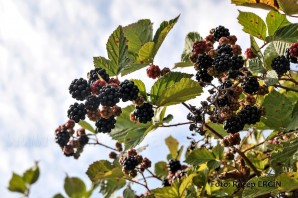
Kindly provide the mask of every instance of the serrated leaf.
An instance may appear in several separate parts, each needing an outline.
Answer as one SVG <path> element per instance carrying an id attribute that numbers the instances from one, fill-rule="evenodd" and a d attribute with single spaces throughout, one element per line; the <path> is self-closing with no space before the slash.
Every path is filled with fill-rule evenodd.
<path id="1" fill-rule="evenodd" d="M 207 166 L 209 170 L 213 170 L 220 167 L 221 164 L 220 161 L 215 160 L 211 160 L 207 162 Z"/>
<path id="2" fill-rule="evenodd" d="M 99 56 L 100 57 L 93 57 L 93 61 L 95 69 L 96 68 L 102 68 L 106 70 L 107 74 L 111 75 L 109 76 L 114 76 L 117 74 L 115 73 L 114 72 L 113 66 L 111 62 L 111 61 L 103 57 Z"/>
<path id="3" fill-rule="evenodd" d="M 298 23 L 293 23 L 295 24 L 292 24 L 282 27 L 275 32 L 274 35 L 266 37 L 266 42 L 278 41 L 289 42 L 297 42 L 298 40 Z"/>
<path id="4" fill-rule="evenodd" d="M 181 58 L 182 63 L 191 63 L 189 57 L 190 53 L 192 52 L 192 48 L 195 41 L 199 41 L 203 40 L 203 39 L 198 32 L 190 32 L 186 35 L 185 39 L 184 48 L 182 53 Z M 175 65 L 174 69 L 176 67 L 176 63 Z"/>
<path id="5" fill-rule="evenodd" d="M 294 106 L 291 116 L 291 120 L 287 127 L 288 132 L 290 130 L 296 130 L 298 127 L 298 101 L 297 101 Z"/>
<path id="6" fill-rule="evenodd" d="M 276 84 L 278 81 L 278 74 L 273 70 L 269 70 L 271 71 L 268 71 L 264 80 L 265 84 L 268 86 L 270 86 Z"/>
<path id="7" fill-rule="evenodd" d="M 85 184 L 80 178 L 76 177 L 69 177 L 67 176 L 64 181 L 64 189 L 67 195 L 72 198 L 80 198 L 85 197 L 86 190 L 86 186 Z"/>
<path id="8" fill-rule="evenodd" d="M 199 82 L 192 80 L 188 78 L 183 78 L 178 82 L 177 82 L 162 92 L 158 97 L 156 103 L 155 101 L 155 105 L 160 106 L 168 106 L 178 104 L 194 98 L 200 95 L 203 91 L 201 86 Z"/>
<path id="9" fill-rule="evenodd" d="M 154 56 L 153 51 L 155 44 L 155 43 L 151 41 L 146 43 L 140 48 L 138 55 L 137 63 L 145 64 L 149 64 L 153 62 Z"/>
<path id="10" fill-rule="evenodd" d="M 53 198 L 64 198 L 64 196 L 60 193 L 59 193 L 55 195 L 54 194 Z"/>
<path id="11" fill-rule="evenodd" d="M 257 15 L 251 12 L 245 12 L 239 11 L 239 14 L 237 18 L 239 23 L 243 26 L 243 31 L 262 40 L 265 40 L 266 36 L 266 32 L 267 30 L 265 22 Z"/>
<path id="12" fill-rule="evenodd" d="M 139 94 L 143 96 L 147 102 L 147 96 L 146 87 L 142 80 L 136 79 L 131 79 L 130 81 L 134 82 L 134 84 L 138 87 L 139 91 Z"/>
<path id="13" fill-rule="evenodd" d="M 119 75 L 121 71 L 129 62 L 128 55 L 127 57 L 128 51 L 128 47 L 126 43 L 126 39 L 124 35 L 123 29 L 120 25 L 110 36 L 106 45 L 108 56 L 110 60 L 110 71 L 114 76 Z"/>
<path id="14" fill-rule="evenodd" d="M 26 183 L 31 185 L 32 184 L 33 184 L 38 180 L 40 172 L 38 165 L 37 161 L 36 163 L 35 161 L 35 165 L 31 168 L 25 171 L 23 175 L 23 178 Z"/>
<path id="15" fill-rule="evenodd" d="M 108 198 L 112 197 L 113 193 L 122 188 L 126 185 L 126 183 L 125 179 L 111 178 L 112 179 L 107 179 L 100 182 L 100 193 L 102 193 L 104 197 L 104 198 Z"/>
<path id="16" fill-rule="evenodd" d="M 171 155 L 175 157 L 176 157 L 178 149 L 178 147 L 179 143 L 177 139 L 176 139 L 171 136 L 170 136 L 166 138 L 165 141 L 166 144 L 169 150 Z"/>
<path id="17" fill-rule="evenodd" d="M 8 190 L 12 192 L 15 192 L 24 193 L 28 190 L 26 186 L 25 182 L 21 176 L 15 173 L 13 173 L 12 177 L 9 182 Z"/>
<path id="18" fill-rule="evenodd" d="M 223 159 L 224 147 L 220 145 L 222 144 L 218 143 L 215 147 L 212 148 L 212 152 L 216 158 L 217 160 L 221 160 Z"/>
<path id="19" fill-rule="evenodd" d="M 295 0 L 285 0 L 287 1 L 281 0 L 277 0 L 278 4 L 279 5 L 281 10 L 288 15 L 298 14 L 298 2 Z"/>
<path id="20" fill-rule="evenodd" d="M 123 68 L 121 72 L 121 76 L 125 76 L 126 75 L 134 72 L 147 66 L 149 65 L 147 63 L 143 64 L 139 63 L 131 63 L 129 64 L 125 67 Z"/>
<path id="21" fill-rule="evenodd" d="M 184 193 L 188 187 L 192 182 L 193 178 L 197 175 L 195 174 L 191 174 L 189 175 L 185 178 L 183 180 L 179 187 L 179 192 L 180 196 L 184 196 Z"/>
<path id="22" fill-rule="evenodd" d="M 269 36 L 273 35 L 276 31 L 282 27 L 289 25 L 290 23 L 287 19 L 285 15 L 280 14 L 279 12 L 271 10 L 267 15 L 266 20 L 268 31 Z"/>
<path id="23" fill-rule="evenodd" d="M 266 186 L 260 185 L 258 184 L 263 184 L 263 182 L 267 184 L 270 183 L 268 182 L 274 183 L 274 176 L 262 176 L 260 177 L 255 177 L 249 180 L 248 183 L 254 185 L 252 184 L 256 185 L 254 187 L 248 186 L 244 188 L 242 196 L 244 197 L 242 198 L 253 198 L 270 193 L 273 193 L 277 191 L 277 189 L 273 186 Z"/>
<path id="24" fill-rule="evenodd" d="M 152 190 L 153 193 L 156 197 L 161 198 L 180 198 L 179 193 L 177 188 L 170 186 L 172 187 L 155 188 L 157 189 Z"/>
<path id="25" fill-rule="evenodd" d="M 239 6 L 245 6 L 257 8 L 268 9 L 277 9 L 275 10 L 279 9 L 279 5 L 278 4 L 277 5 L 275 0 L 258 0 L 260 1 L 252 0 L 231 0 L 231 3 L 235 4 Z"/>
<path id="26" fill-rule="evenodd" d="M 132 188 L 128 185 L 124 191 L 123 192 L 123 197 L 126 198 L 135 198 L 136 197 L 135 192 L 131 189 Z"/>
<path id="27" fill-rule="evenodd" d="M 154 84 L 151 89 L 150 98 L 152 103 L 156 103 L 155 102 L 162 93 L 165 90 L 172 85 L 179 81 L 183 78 L 191 78 L 192 76 L 193 75 L 189 74 L 178 72 L 172 72 L 168 73 L 164 76 L 158 79 Z"/>
<path id="28" fill-rule="evenodd" d="M 157 176 L 162 177 L 166 177 L 168 174 L 168 170 L 167 163 L 163 161 L 158 161 L 160 162 L 155 163 L 154 167 L 154 171 Z"/>
<path id="29" fill-rule="evenodd" d="M 207 123 L 209 127 L 210 127 L 222 136 L 224 137 L 229 135 L 224 129 L 222 124 L 220 124 L 214 123 L 209 120 L 208 119 Z M 208 129 L 209 128 L 204 127 L 205 131 L 206 129 L 209 136 L 210 135 L 215 138 L 217 139 L 220 138 L 213 133 L 213 132 Z"/>
<path id="30" fill-rule="evenodd" d="M 248 66 L 251 72 L 256 73 L 254 74 L 263 73 L 266 71 L 261 60 L 259 58 L 255 58 L 253 59 L 249 59 L 248 62 Z"/>
<path id="31" fill-rule="evenodd" d="M 278 130 L 281 128 L 286 128 L 290 122 L 291 120 L 291 115 L 293 107 L 291 103 L 285 96 L 274 90 L 271 93 L 266 96 L 263 103 L 263 107 L 265 108 L 265 115 L 263 116 L 261 121 L 266 124 L 269 128 Z"/>
<path id="32" fill-rule="evenodd" d="M 215 160 L 215 156 L 209 151 L 207 149 L 203 148 L 204 149 L 198 149 L 194 150 L 188 155 L 187 156 L 185 162 L 195 166 L 198 165 L 202 164 L 211 160 Z"/>
<path id="33" fill-rule="evenodd" d="M 298 189 L 298 173 L 296 172 L 288 172 L 284 173 L 279 174 L 276 179 L 276 184 L 282 184 L 277 186 L 279 191 L 284 192 L 289 192 Z"/>
<path id="34" fill-rule="evenodd" d="M 83 120 L 80 120 L 78 124 L 83 128 L 93 133 L 96 133 L 95 129 L 93 128 L 91 124 Z"/>
<path id="35" fill-rule="evenodd" d="M 254 54 L 256 54 L 259 59 L 262 59 L 263 57 L 263 55 L 254 37 L 250 35 L 250 38 L 251 48 Z"/>
<path id="36" fill-rule="evenodd" d="M 193 66 L 193 63 L 191 62 L 177 62 L 179 63 L 175 63 L 173 69 L 180 67 L 181 68 Z"/>

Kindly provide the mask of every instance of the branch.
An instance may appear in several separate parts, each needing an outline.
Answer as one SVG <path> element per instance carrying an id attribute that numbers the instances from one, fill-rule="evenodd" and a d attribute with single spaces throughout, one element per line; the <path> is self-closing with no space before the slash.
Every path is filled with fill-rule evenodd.
<path id="1" fill-rule="evenodd" d="M 280 78 L 280 80 L 290 81 L 294 83 L 296 85 L 298 85 L 298 83 L 295 79 L 291 78 Z"/>
<path id="2" fill-rule="evenodd" d="M 180 123 L 169 125 L 162 125 L 158 127 L 173 127 L 177 126 L 190 124 L 194 122 L 183 122 L 185 123 Z"/>
<path id="3" fill-rule="evenodd" d="M 259 143 L 244 150 L 243 153 L 244 153 L 257 147 L 263 144 L 267 141 L 267 139 Z"/>
<path id="4" fill-rule="evenodd" d="M 288 87 L 282 86 L 284 85 L 274 85 L 274 87 L 282 88 L 288 91 L 298 92 L 298 90 Z"/>
<path id="5" fill-rule="evenodd" d="M 162 179 L 156 175 L 151 171 L 148 169 L 146 169 L 151 175 L 153 177 L 161 181 L 162 181 Z"/>
<path id="6" fill-rule="evenodd" d="M 202 126 L 204 126 L 208 129 L 214 134 L 221 139 L 225 138 L 220 134 L 207 124 L 205 122 L 204 125 Z"/>
<path id="7" fill-rule="evenodd" d="M 94 142 L 96 143 L 88 143 L 86 144 L 93 145 L 99 145 L 107 148 L 115 151 L 118 152 L 118 150 L 109 146 L 99 142 Z"/>
<path id="8" fill-rule="evenodd" d="M 129 178 L 126 178 L 124 179 L 134 183 L 138 184 L 144 187 L 149 191 L 151 190 L 148 188 L 149 187 L 144 184 L 140 182 L 133 180 Z"/>
<path id="9" fill-rule="evenodd" d="M 150 192 L 150 190 L 148 186 L 147 181 L 142 171 L 139 171 L 142 176 L 143 179 L 145 183 L 144 185 L 149 192 Z"/>
<path id="10" fill-rule="evenodd" d="M 261 49 L 265 47 L 268 43 L 267 42 L 263 42 L 265 43 L 259 48 Z"/>

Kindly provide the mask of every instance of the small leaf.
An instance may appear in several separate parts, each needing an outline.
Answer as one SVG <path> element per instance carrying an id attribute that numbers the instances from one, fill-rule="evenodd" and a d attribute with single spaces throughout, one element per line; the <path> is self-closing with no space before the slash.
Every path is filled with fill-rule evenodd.
<path id="1" fill-rule="evenodd" d="M 244 188 L 242 196 L 244 197 L 242 198 L 253 198 L 270 193 L 278 192 L 277 191 L 277 190 L 274 186 L 264 185 L 265 186 L 261 185 L 258 184 L 263 184 L 263 182 L 267 184 L 270 183 L 268 182 L 274 183 L 274 176 L 263 176 L 259 177 L 255 177 L 251 179 L 246 183 L 254 185 L 252 186 L 248 186 Z"/>
<path id="2" fill-rule="evenodd" d="M 185 162 L 195 166 L 207 162 L 211 160 L 215 160 L 215 157 L 211 152 L 204 148 L 205 149 L 197 149 L 191 152 L 186 158 Z"/>
<path id="3" fill-rule="evenodd" d="M 192 48 L 195 41 L 200 41 L 204 39 L 198 34 L 200 33 L 194 32 L 190 32 L 186 35 L 185 40 L 183 52 L 181 56 L 181 59 L 182 63 L 190 63 L 192 65 L 190 61 L 189 56 L 192 51 Z M 175 65 L 174 69 L 176 67 L 176 63 Z"/>
<path id="4" fill-rule="evenodd" d="M 191 62 L 177 62 L 179 63 L 175 63 L 173 69 L 180 67 L 181 68 L 193 66 L 193 63 Z"/>
<path id="5" fill-rule="evenodd" d="M 255 58 L 253 59 L 249 59 L 248 62 L 248 66 L 250 70 L 251 71 L 256 74 L 260 73 L 264 73 L 265 72 L 265 68 L 264 68 L 263 64 L 259 58 Z"/>
<path id="6" fill-rule="evenodd" d="M 178 139 L 176 139 L 171 136 L 170 136 L 166 138 L 165 141 L 166 144 L 169 150 L 171 155 L 174 156 L 178 155 L 177 154 L 179 142 L 176 140 Z"/>
<path id="7" fill-rule="evenodd" d="M 288 15 L 298 14 L 298 2 L 295 0 L 285 0 L 287 1 L 281 0 L 277 0 L 278 4 L 279 5 L 281 10 Z"/>
<path id="8" fill-rule="evenodd" d="M 160 162 L 155 163 L 154 170 L 155 174 L 160 177 L 166 177 L 168 174 L 168 170 L 167 163 L 163 161 L 158 161 Z"/>
<path id="9" fill-rule="evenodd" d="M 269 36 L 273 35 L 274 34 L 276 30 L 280 29 L 282 27 L 289 25 L 290 23 L 287 19 L 285 15 L 280 14 L 279 12 L 271 10 L 267 15 L 266 20 L 268 31 Z"/>
<path id="10" fill-rule="evenodd" d="M 266 37 L 266 42 L 278 41 L 289 42 L 297 42 L 298 40 L 298 23 L 294 23 L 296 24 L 292 24 L 282 27 L 275 32 L 274 35 Z"/>
<path id="11" fill-rule="evenodd" d="M 112 178 L 110 179 L 102 180 L 100 183 L 100 193 L 102 193 L 104 197 L 105 198 L 111 198 L 114 192 L 121 189 L 122 188 L 126 185 L 126 183 L 125 179 Z"/>
<path id="12" fill-rule="evenodd" d="M 254 37 L 250 35 L 251 48 L 254 54 L 256 54 L 259 59 L 262 59 L 263 57 L 263 55 Z"/>
<path id="13" fill-rule="evenodd" d="M 260 1 L 254 0 L 231 0 L 231 3 L 235 4 L 239 6 L 245 6 L 257 8 L 268 9 L 277 9 L 275 10 L 279 9 L 279 5 L 276 2 L 276 0 L 258 0 Z"/>
<path id="14" fill-rule="evenodd" d="M 168 114 L 165 118 L 164 116 L 163 122 L 166 123 L 168 123 L 174 119 L 172 118 L 174 118 L 172 114 Z"/>
<path id="15" fill-rule="evenodd" d="M 15 173 L 13 173 L 12 177 L 9 182 L 9 185 L 8 190 L 12 192 L 15 192 L 24 193 L 28 190 L 26 186 L 25 182 L 21 176 Z"/>
<path id="16" fill-rule="evenodd" d="M 221 160 L 223 159 L 224 147 L 220 145 L 222 144 L 218 143 L 215 147 L 212 148 L 212 152 L 216 158 L 217 160 Z"/>
<path id="17" fill-rule="evenodd" d="M 265 40 L 266 36 L 266 32 L 267 30 L 265 22 L 257 15 L 251 12 L 245 12 L 239 11 L 238 20 L 238 21 L 243 27 L 243 31 L 262 40 Z"/>
<path id="18" fill-rule="evenodd" d="M 133 73 L 133 72 L 143 68 L 149 65 L 147 63 L 143 64 L 145 63 L 131 63 L 129 64 L 123 68 L 121 72 L 121 76 L 124 76 L 128 74 Z"/>
<path id="19" fill-rule="evenodd" d="M 135 193 L 131 188 L 129 184 L 127 187 L 123 192 L 123 197 L 126 198 L 135 198 L 136 197 Z"/>
<path id="20" fill-rule="evenodd" d="M 83 197 L 83 196 L 86 192 L 86 186 L 85 184 L 80 178 L 76 177 L 68 177 L 68 175 L 65 179 L 64 184 L 64 189 L 66 193 L 69 197 L 76 198 L 78 198 Z"/>
<path id="21" fill-rule="evenodd" d="M 100 57 L 93 57 L 93 61 L 95 69 L 96 68 L 102 68 L 106 70 L 107 74 L 112 75 L 110 76 L 114 76 L 117 75 L 114 70 L 111 61 L 103 57 L 99 56 Z"/>
<path id="22" fill-rule="evenodd" d="M 147 98 L 146 87 L 142 80 L 136 79 L 131 79 L 132 82 L 134 82 L 134 84 L 138 87 L 140 95 L 142 95 L 145 99 L 147 102 Z"/>
<path id="23" fill-rule="evenodd" d="M 195 176 L 197 175 L 195 174 L 190 174 L 190 175 L 183 179 L 183 180 L 179 188 L 179 193 L 181 197 L 182 195 L 183 197 L 184 193 L 190 184 L 191 184 L 194 177 Z"/>
<path id="24" fill-rule="evenodd" d="M 296 130 L 298 127 L 298 101 L 296 102 L 291 115 L 291 120 L 287 127 L 288 132 L 290 130 Z"/>
<path id="25" fill-rule="evenodd" d="M 37 162 L 36 161 L 34 167 L 31 168 L 25 171 L 23 175 L 23 178 L 26 183 L 31 185 L 32 184 L 33 184 L 38 180 L 40 172 Z"/>
<path id="26" fill-rule="evenodd" d="M 298 189 L 298 176 L 297 172 L 288 172 L 284 173 L 281 173 L 281 174 L 277 176 L 276 181 L 277 186 L 279 191 L 284 192 L 289 192 Z M 279 185 L 280 183 L 280 187 Z"/>
<path id="27" fill-rule="evenodd" d="M 267 72 L 266 77 L 264 80 L 265 84 L 268 86 L 270 86 L 276 84 L 278 81 L 278 74 L 273 70 L 271 70 Z"/>
<path id="28" fill-rule="evenodd" d="M 80 120 L 78 124 L 83 128 L 93 133 L 96 133 L 95 129 L 93 128 L 91 124 L 83 120 Z"/>
<path id="29" fill-rule="evenodd" d="M 60 193 L 59 193 L 55 195 L 54 194 L 53 198 L 66 198 Z"/>
<path id="30" fill-rule="evenodd" d="M 114 165 L 110 162 L 106 160 L 102 160 L 94 162 L 90 165 L 86 173 L 91 181 L 94 182 L 96 182 L 100 180 L 109 179 L 119 177 L 120 179 L 123 175 L 123 174 L 120 168 Z"/>

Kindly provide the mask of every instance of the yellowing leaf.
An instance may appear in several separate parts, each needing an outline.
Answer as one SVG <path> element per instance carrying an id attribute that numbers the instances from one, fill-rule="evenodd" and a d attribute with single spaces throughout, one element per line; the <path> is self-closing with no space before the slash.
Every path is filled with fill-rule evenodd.
<path id="1" fill-rule="evenodd" d="M 269 9 L 275 9 L 275 10 L 279 9 L 279 5 L 276 0 L 231 0 L 231 3 L 241 6 L 246 6 L 258 8 Z"/>

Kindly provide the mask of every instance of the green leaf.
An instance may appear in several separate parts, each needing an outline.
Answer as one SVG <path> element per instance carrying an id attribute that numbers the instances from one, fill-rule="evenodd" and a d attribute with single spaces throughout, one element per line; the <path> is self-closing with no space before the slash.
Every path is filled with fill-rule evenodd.
<path id="1" fill-rule="evenodd" d="M 180 198 L 179 193 L 177 188 L 170 186 L 172 187 L 155 188 L 157 189 L 152 190 L 153 193 L 156 197 L 161 198 Z"/>
<path id="2" fill-rule="evenodd" d="M 94 182 L 98 182 L 96 181 L 107 179 L 121 178 L 123 175 L 123 174 L 120 168 L 114 165 L 110 162 L 106 160 L 101 160 L 93 163 L 89 166 L 87 171 L 86 173 L 91 181 Z"/>
<path id="3" fill-rule="evenodd" d="M 269 70 L 271 71 L 268 71 L 264 80 L 265 84 L 268 86 L 270 86 L 276 84 L 278 81 L 278 74 L 273 70 Z"/>
<path id="4" fill-rule="evenodd" d="M 102 193 L 104 197 L 104 198 L 108 198 L 112 197 L 113 193 L 118 190 L 119 190 L 125 186 L 126 184 L 126 183 L 125 179 L 111 178 L 112 179 L 107 179 L 100 182 L 100 193 Z"/>
<path id="5" fill-rule="evenodd" d="M 173 117 L 174 118 L 172 114 L 168 114 L 165 118 L 164 116 L 163 122 L 166 123 L 170 123 L 168 122 L 172 121 Z"/>
<path id="6" fill-rule="evenodd" d="M 267 15 L 266 20 L 267 25 L 268 29 L 268 32 L 269 36 L 273 35 L 276 31 L 282 27 L 289 25 L 290 23 L 287 19 L 285 15 L 283 15 L 276 11 L 271 10 Z"/>
<path id="7" fill-rule="evenodd" d="M 110 71 L 112 75 L 117 76 L 121 71 L 129 62 L 128 55 L 127 57 L 128 51 L 128 47 L 126 43 L 126 39 L 124 35 L 123 29 L 120 25 L 110 36 L 106 45 L 108 55 L 111 64 Z"/>
<path id="8" fill-rule="evenodd" d="M 288 15 L 298 14 L 296 13 L 298 13 L 298 4 L 296 0 L 285 0 L 287 1 L 281 0 L 277 0 L 278 4 L 280 7 L 280 9 Z"/>
<path id="9" fill-rule="evenodd" d="M 297 42 L 298 40 L 298 23 L 293 23 L 295 24 L 292 24 L 282 27 L 275 32 L 274 35 L 266 37 L 266 42 L 278 41 L 291 42 Z"/>
<path id="10" fill-rule="evenodd" d="M 26 186 L 25 182 L 21 176 L 15 173 L 13 173 L 12 177 L 9 182 L 9 185 L 8 190 L 12 192 L 15 192 L 24 193 L 28 190 Z"/>
<path id="11" fill-rule="evenodd" d="M 171 136 L 170 136 L 166 138 L 165 141 L 166 144 L 169 150 L 171 155 L 174 157 L 176 157 L 178 149 L 178 147 L 179 143 L 177 139 L 176 139 Z"/>
<path id="12" fill-rule="evenodd" d="M 253 59 L 249 59 L 248 62 L 248 66 L 251 72 L 256 73 L 254 74 L 263 73 L 265 72 L 265 69 L 262 62 L 259 58 L 255 58 Z"/>
<path id="13" fill-rule="evenodd" d="M 191 63 L 189 57 L 189 56 L 192 51 L 192 49 L 194 42 L 203 40 L 203 39 L 200 35 L 199 33 L 195 32 L 190 32 L 186 35 L 185 39 L 184 48 L 182 53 L 181 58 L 182 63 Z M 176 67 L 176 63 L 175 65 L 174 69 Z M 189 65 L 190 66 L 193 64 Z"/>
<path id="14" fill-rule="evenodd" d="M 262 59 L 263 57 L 263 55 L 254 37 L 250 35 L 251 48 L 254 54 L 256 54 L 259 59 Z"/>
<path id="15" fill-rule="evenodd" d="M 193 66 L 193 63 L 191 62 L 177 62 L 179 63 L 175 63 L 173 69 L 180 67 L 181 68 L 192 66 Z"/>
<path id="16" fill-rule="evenodd" d="M 197 149 L 193 151 L 188 155 L 187 156 L 185 162 L 195 166 L 195 165 L 199 165 L 209 161 L 211 160 L 215 160 L 215 156 L 209 151 L 207 149 L 203 148 L 204 149 Z"/>
<path id="17" fill-rule="evenodd" d="M 131 79 L 130 81 L 134 82 L 134 84 L 138 87 L 139 91 L 139 94 L 143 96 L 147 102 L 147 98 L 146 87 L 142 80 L 136 79 Z"/>
<path id="18" fill-rule="evenodd" d="M 263 184 L 263 182 L 267 184 L 270 182 L 274 182 L 274 176 L 262 176 L 260 177 L 255 177 L 249 180 L 247 183 L 248 185 L 248 183 L 255 186 L 251 187 L 253 186 L 248 186 L 244 188 L 242 196 L 244 197 L 242 198 L 254 198 L 263 195 L 276 192 L 277 191 L 276 188 L 268 185 L 268 186 L 259 185 L 259 184 Z"/>
<path id="19" fill-rule="evenodd" d="M 276 184 L 282 184 L 279 186 L 277 186 L 279 191 L 284 192 L 289 192 L 298 189 L 298 173 L 296 172 L 288 172 L 286 173 L 281 173 L 281 174 L 277 176 L 276 180 Z"/>
<path id="20" fill-rule="evenodd" d="M 127 40 L 128 47 L 128 51 L 135 54 L 138 54 L 139 51 L 142 46 L 146 43 L 152 40 L 153 32 L 153 23 L 148 19 L 144 19 L 140 20 L 127 26 L 123 27 L 123 31 L 125 36 Z"/>
<path id="21" fill-rule="evenodd" d="M 23 175 L 23 178 L 26 183 L 31 185 L 32 184 L 36 182 L 38 180 L 40 172 L 38 165 L 37 161 L 36 163 L 35 161 L 35 165 L 31 168 L 25 171 Z"/>
<path id="22" fill-rule="evenodd" d="M 290 130 L 296 130 L 298 127 L 298 101 L 296 102 L 291 115 L 291 120 L 287 127 L 288 132 Z"/>
<path id="23" fill-rule="evenodd" d="M 60 193 L 59 193 L 55 195 L 54 194 L 53 198 L 66 198 Z"/>
<path id="24" fill-rule="evenodd" d="M 96 133 L 95 129 L 93 128 L 91 124 L 83 120 L 80 120 L 78 124 L 83 128 L 93 133 Z"/>
<path id="25" fill-rule="evenodd" d="M 286 128 L 289 124 L 291 120 L 291 115 L 293 107 L 291 103 L 285 96 L 274 90 L 271 93 L 266 96 L 264 100 L 263 105 L 265 109 L 265 115 L 263 116 L 261 121 L 266 124 L 269 128 L 278 130 L 281 128 Z"/>
<path id="26" fill-rule="evenodd" d="M 179 150 L 176 152 L 178 153 L 176 157 L 177 160 L 180 160 L 184 147 L 183 145 L 181 146 L 180 146 Z"/>
<path id="27" fill-rule="evenodd" d="M 157 80 L 152 87 L 151 90 L 150 96 L 151 102 L 155 103 L 155 102 L 162 93 L 165 90 L 169 87 L 177 82 L 178 82 L 183 78 L 190 78 L 193 76 L 190 74 L 183 73 L 177 72 L 171 72 L 162 77 Z"/>
<path id="28" fill-rule="evenodd" d="M 153 51 L 155 44 L 155 43 L 150 41 L 150 42 L 145 43 L 141 48 L 139 51 L 138 56 L 137 63 L 145 64 L 149 65 L 148 64 L 153 62 L 154 56 Z"/>
<path id="29" fill-rule="evenodd" d="M 115 76 L 116 74 L 114 72 L 115 69 L 113 69 L 113 65 L 112 65 L 111 61 L 103 57 L 99 56 L 100 57 L 93 57 L 93 61 L 95 69 L 96 68 L 102 68 L 106 70 L 107 74 L 112 75 L 110 76 Z"/>
<path id="30" fill-rule="evenodd" d="M 266 69 L 271 69 L 271 66 L 272 60 L 278 56 L 278 54 L 275 47 L 273 43 L 270 43 L 266 49 L 265 48 L 264 55 L 264 64 Z"/>
<path id="31" fill-rule="evenodd" d="M 131 188 L 129 184 L 127 187 L 123 192 L 123 197 L 126 198 L 135 198 L 136 197 L 135 193 Z"/>
<path id="32" fill-rule="evenodd" d="M 162 92 L 157 99 L 158 100 L 154 103 L 158 106 L 168 106 L 181 103 L 200 95 L 203 91 L 201 85 L 196 81 L 192 80 L 188 78 L 183 78 L 178 82 L 177 82 Z"/>
<path id="33" fill-rule="evenodd" d="M 218 133 L 224 137 L 229 135 L 224 129 L 222 124 L 220 124 L 214 123 L 209 120 L 208 119 L 207 123 L 209 127 L 210 127 Z M 206 130 L 207 130 L 208 135 L 210 135 L 215 138 L 218 139 L 219 137 L 217 136 L 211 131 L 207 128 L 203 128 Z"/>
<path id="34" fill-rule="evenodd" d="M 211 160 L 207 162 L 207 167 L 210 169 L 208 170 L 213 170 L 220 167 L 221 163 L 219 161 L 215 160 Z"/>
<path id="35" fill-rule="evenodd" d="M 180 183 L 179 192 L 180 196 L 183 196 L 184 194 L 184 193 L 190 184 L 192 184 L 192 179 L 193 181 L 194 176 L 196 176 L 196 174 L 190 174 L 190 175 L 183 179 L 181 185 Z"/>
<path id="36" fill-rule="evenodd" d="M 237 18 L 239 23 L 243 26 L 243 31 L 262 40 L 265 40 L 266 36 L 266 32 L 267 30 L 265 22 L 257 15 L 251 12 L 243 12 L 239 10 L 239 14 Z"/>
<path id="37" fill-rule="evenodd" d="M 215 147 L 212 148 L 212 152 L 216 158 L 217 160 L 221 160 L 223 159 L 224 147 L 220 145 L 222 144 L 218 143 Z"/>
<path id="38" fill-rule="evenodd" d="M 85 184 L 80 178 L 76 177 L 68 177 L 68 175 L 65 179 L 64 184 L 64 189 L 67 195 L 72 198 L 80 198 L 84 197 L 84 196 L 86 192 L 86 186 Z"/>
<path id="39" fill-rule="evenodd" d="M 155 44 L 154 47 L 153 51 L 153 55 L 152 55 L 154 58 L 157 52 L 167 35 L 177 22 L 179 18 L 180 15 L 175 18 L 169 21 L 163 21 L 160 25 L 160 26 L 157 30 L 154 36 L 153 40 Z"/>
<path id="40" fill-rule="evenodd" d="M 121 76 L 124 76 L 138 70 L 143 68 L 149 65 L 147 63 L 143 64 L 145 63 L 131 63 L 129 64 L 125 67 L 123 69 L 121 72 Z"/>
<path id="41" fill-rule="evenodd" d="M 160 162 L 155 163 L 154 167 L 154 171 L 157 176 L 162 177 L 167 177 L 168 173 L 168 170 L 167 163 L 163 161 L 158 161 Z"/>

